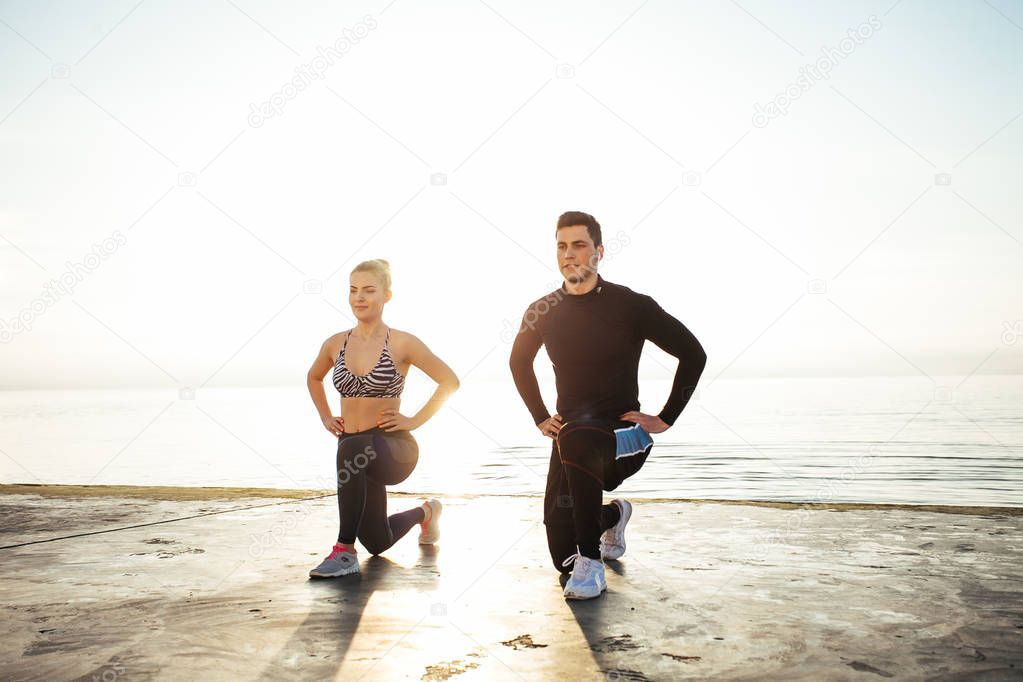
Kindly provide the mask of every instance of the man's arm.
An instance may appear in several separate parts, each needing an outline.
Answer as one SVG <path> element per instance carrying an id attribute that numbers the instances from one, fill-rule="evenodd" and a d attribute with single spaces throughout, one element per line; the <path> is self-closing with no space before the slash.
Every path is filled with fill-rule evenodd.
<path id="1" fill-rule="evenodd" d="M 668 398 L 664 407 L 657 416 L 668 425 L 672 425 L 689 401 L 695 390 L 706 364 L 707 356 L 701 344 L 685 325 L 662 309 L 660 305 L 650 296 L 641 295 L 640 316 L 640 326 L 644 338 L 652 341 L 660 348 L 677 358 L 679 362 Z"/>
<path id="2" fill-rule="evenodd" d="M 551 417 L 543 402 L 537 379 L 533 367 L 533 361 L 542 343 L 542 338 L 536 327 L 536 319 L 527 309 L 513 343 L 509 364 L 517 390 L 534 420 L 536 425 Z M 528 321 L 531 316 L 533 321 Z"/>

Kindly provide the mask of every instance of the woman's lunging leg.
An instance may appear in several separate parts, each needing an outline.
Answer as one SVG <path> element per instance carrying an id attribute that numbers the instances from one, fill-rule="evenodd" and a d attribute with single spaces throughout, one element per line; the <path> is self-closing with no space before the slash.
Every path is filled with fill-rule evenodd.
<path id="1" fill-rule="evenodd" d="M 370 438 L 354 435 L 347 437 L 342 437 L 339 442 L 336 462 L 338 494 L 339 520 L 338 542 L 345 545 L 353 545 L 356 539 L 364 516 L 367 496 L 367 469 L 371 461 L 372 443 Z"/>
<path id="2" fill-rule="evenodd" d="M 364 510 L 358 532 L 358 539 L 371 554 L 380 554 L 408 533 L 411 528 L 425 520 L 425 511 L 421 506 L 388 516 L 387 507 L 386 485 L 396 484 L 408 477 L 418 461 L 418 446 L 414 439 L 383 435 L 377 435 L 373 442 L 374 448 L 371 459 L 366 467 L 366 480 Z"/>

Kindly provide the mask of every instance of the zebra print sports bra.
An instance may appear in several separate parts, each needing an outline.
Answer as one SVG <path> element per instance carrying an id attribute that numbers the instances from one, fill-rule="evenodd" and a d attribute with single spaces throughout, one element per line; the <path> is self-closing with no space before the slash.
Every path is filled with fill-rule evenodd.
<path id="1" fill-rule="evenodd" d="M 383 349 L 377 363 L 369 373 L 364 375 L 353 374 L 345 365 L 345 350 L 350 330 L 336 360 L 333 375 L 333 382 L 342 397 L 384 397 L 388 398 L 399 397 L 403 389 L 404 377 L 398 370 L 390 356 L 389 347 L 389 339 L 390 329 L 388 329 Z"/>

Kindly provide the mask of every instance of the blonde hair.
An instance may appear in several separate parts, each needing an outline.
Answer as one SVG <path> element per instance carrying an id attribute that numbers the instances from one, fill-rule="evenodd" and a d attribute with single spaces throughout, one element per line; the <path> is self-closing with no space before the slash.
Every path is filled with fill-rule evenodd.
<path id="1" fill-rule="evenodd" d="M 385 292 L 390 292 L 391 288 L 391 274 L 389 262 L 387 260 L 378 258 L 361 262 L 353 268 L 352 273 L 363 271 L 371 272 L 377 275 L 382 282 Z"/>

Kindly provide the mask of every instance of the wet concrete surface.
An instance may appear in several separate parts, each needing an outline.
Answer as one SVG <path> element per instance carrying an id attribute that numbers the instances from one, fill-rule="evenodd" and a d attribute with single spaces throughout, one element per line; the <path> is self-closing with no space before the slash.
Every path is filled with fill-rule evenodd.
<path id="1" fill-rule="evenodd" d="M 334 498 L 303 500 L 299 493 L 272 493 L 120 490 L 98 493 L 0 488 L 0 555 L 3 619 L 0 628 L 0 678 L 17 680 L 282 679 L 538 680 L 543 679 L 643 680 L 712 679 L 857 680 L 892 679 L 1023 679 L 1023 549 L 1020 510 L 986 509 L 956 514 L 907 508 L 805 508 L 723 503 L 637 502 L 629 528 L 627 554 L 607 567 L 608 592 L 596 601 L 566 602 L 547 553 L 539 497 L 446 498 L 441 542 L 431 549 L 416 545 L 416 529 L 382 556 L 373 558 L 360 548 L 362 575 L 311 581 L 306 574 L 329 551 L 337 530 Z M 414 505 L 417 498 L 391 496 L 392 512 Z"/>

